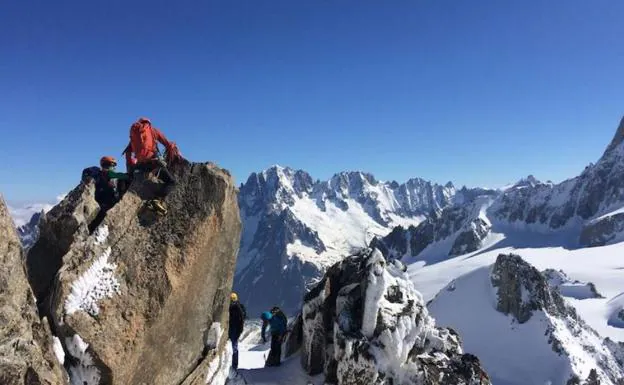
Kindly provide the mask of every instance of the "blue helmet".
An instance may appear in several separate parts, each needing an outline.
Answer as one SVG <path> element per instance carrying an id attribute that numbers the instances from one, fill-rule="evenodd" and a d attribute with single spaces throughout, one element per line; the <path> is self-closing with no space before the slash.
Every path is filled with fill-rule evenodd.
<path id="1" fill-rule="evenodd" d="M 266 311 L 261 314 L 261 319 L 265 321 L 271 320 L 272 316 L 271 312 L 267 311 Z"/>

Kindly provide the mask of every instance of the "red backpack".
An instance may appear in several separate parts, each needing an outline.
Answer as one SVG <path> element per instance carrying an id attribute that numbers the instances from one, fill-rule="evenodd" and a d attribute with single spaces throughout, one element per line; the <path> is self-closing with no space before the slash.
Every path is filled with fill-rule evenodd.
<path id="1" fill-rule="evenodd" d="M 146 122 L 145 123 L 135 122 L 130 129 L 130 142 L 137 161 L 140 162 L 153 159 L 155 157 L 158 150 L 157 144 L 154 132 L 150 124 Z"/>

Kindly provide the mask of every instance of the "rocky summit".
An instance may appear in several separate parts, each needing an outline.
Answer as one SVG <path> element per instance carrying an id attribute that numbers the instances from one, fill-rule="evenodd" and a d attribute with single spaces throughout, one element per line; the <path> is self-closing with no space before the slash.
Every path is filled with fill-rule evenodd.
<path id="1" fill-rule="evenodd" d="M 488 377 L 475 356 L 463 353 L 459 337 L 453 330 L 436 327 L 433 319 L 429 314 L 421 295 L 414 288 L 399 262 L 388 264 L 380 252 L 374 249 L 367 249 L 332 266 L 322 280 L 305 297 L 301 319 L 301 358 L 304 369 L 310 374 L 324 373 L 326 383 L 346 385 L 389 384 L 490 384 Z"/>
<path id="2" fill-rule="evenodd" d="M 22 247 L 4 201 L 0 198 L 0 359 L 0 385 L 56 385 L 66 383 L 66 377 L 63 373 L 61 365 L 53 353 L 53 340 L 46 320 L 40 320 L 36 310 L 34 297 L 27 279 L 23 264 Z"/>
<path id="3" fill-rule="evenodd" d="M 84 385 L 133 384 L 223 384 L 229 368 L 230 353 L 227 343 L 227 309 L 241 230 L 236 188 L 228 172 L 212 164 L 186 163 L 172 169 L 179 183 L 166 200 L 169 212 L 162 218 L 145 209 L 144 201 L 153 197 L 160 187 L 158 183 L 143 175 L 136 175 L 130 190 L 99 224 L 91 224 L 99 209 L 93 198 L 93 187 L 90 183 L 78 186 L 42 220 L 39 240 L 28 253 L 28 272 L 39 301 L 42 314 L 50 318 L 53 333 L 58 337 L 71 383 Z M 89 224 L 98 226 L 90 233 Z"/>

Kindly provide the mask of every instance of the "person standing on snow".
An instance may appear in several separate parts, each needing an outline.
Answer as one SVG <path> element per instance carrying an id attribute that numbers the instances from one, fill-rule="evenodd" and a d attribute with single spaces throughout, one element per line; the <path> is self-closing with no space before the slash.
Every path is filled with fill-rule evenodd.
<path id="1" fill-rule="evenodd" d="M 283 338 L 287 330 L 287 317 L 278 306 L 271 308 L 271 311 L 263 312 L 261 316 L 263 323 L 261 333 L 263 341 L 266 343 L 266 330 L 267 326 L 270 326 L 271 336 L 271 346 L 269 355 L 264 366 L 281 366 L 281 346 Z"/>
<path id="2" fill-rule="evenodd" d="M 236 371 L 238 368 L 238 340 L 244 329 L 244 322 L 246 315 L 245 307 L 239 302 L 237 293 L 232 292 L 230 296 L 229 317 L 229 329 L 228 336 L 232 344 L 233 351 L 232 360 L 232 366 Z"/>
<path id="3" fill-rule="evenodd" d="M 130 131 L 130 141 L 123 153 L 126 158 L 128 172 L 132 176 L 134 169 L 146 172 L 156 171 L 156 177 L 162 181 L 165 185 L 160 197 L 152 202 L 156 209 L 162 212 L 166 212 L 166 208 L 162 200 L 174 187 L 177 182 L 166 166 L 182 158 L 174 142 L 170 142 L 157 128 L 153 127 L 150 119 L 142 117 L 132 124 Z M 166 151 L 165 156 L 166 162 L 159 157 L 158 141 L 165 147 Z"/>

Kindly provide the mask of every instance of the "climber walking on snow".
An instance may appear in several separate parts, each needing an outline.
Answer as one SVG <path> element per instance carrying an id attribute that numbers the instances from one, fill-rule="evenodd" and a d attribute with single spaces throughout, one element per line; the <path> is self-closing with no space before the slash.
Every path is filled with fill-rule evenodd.
<path id="1" fill-rule="evenodd" d="M 231 293 L 230 297 L 229 316 L 229 327 L 228 336 L 232 344 L 233 351 L 232 360 L 232 368 L 237 371 L 238 368 L 238 341 L 244 329 L 244 321 L 246 317 L 246 311 L 244 306 L 239 302 L 237 293 Z"/>
<path id="2" fill-rule="evenodd" d="M 281 366 L 281 346 L 283 338 L 287 330 L 287 317 L 278 306 L 271 308 L 271 311 L 263 312 L 261 316 L 263 323 L 261 333 L 263 341 L 266 343 L 266 329 L 270 324 L 271 340 L 271 345 L 269 355 L 264 366 Z"/>
<path id="3" fill-rule="evenodd" d="M 153 127 L 151 121 L 147 118 L 140 118 L 130 127 L 130 141 L 123 153 L 126 158 L 128 172 L 132 175 L 135 170 L 146 172 L 154 172 L 157 178 L 165 184 L 159 199 L 152 201 L 152 205 L 158 211 L 165 214 L 166 210 L 163 200 L 171 191 L 175 186 L 176 182 L 175 179 L 167 167 L 182 158 L 174 142 L 170 142 L 157 128 Z M 165 157 L 166 162 L 161 159 L 158 145 L 158 141 L 166 148 Z"/>

